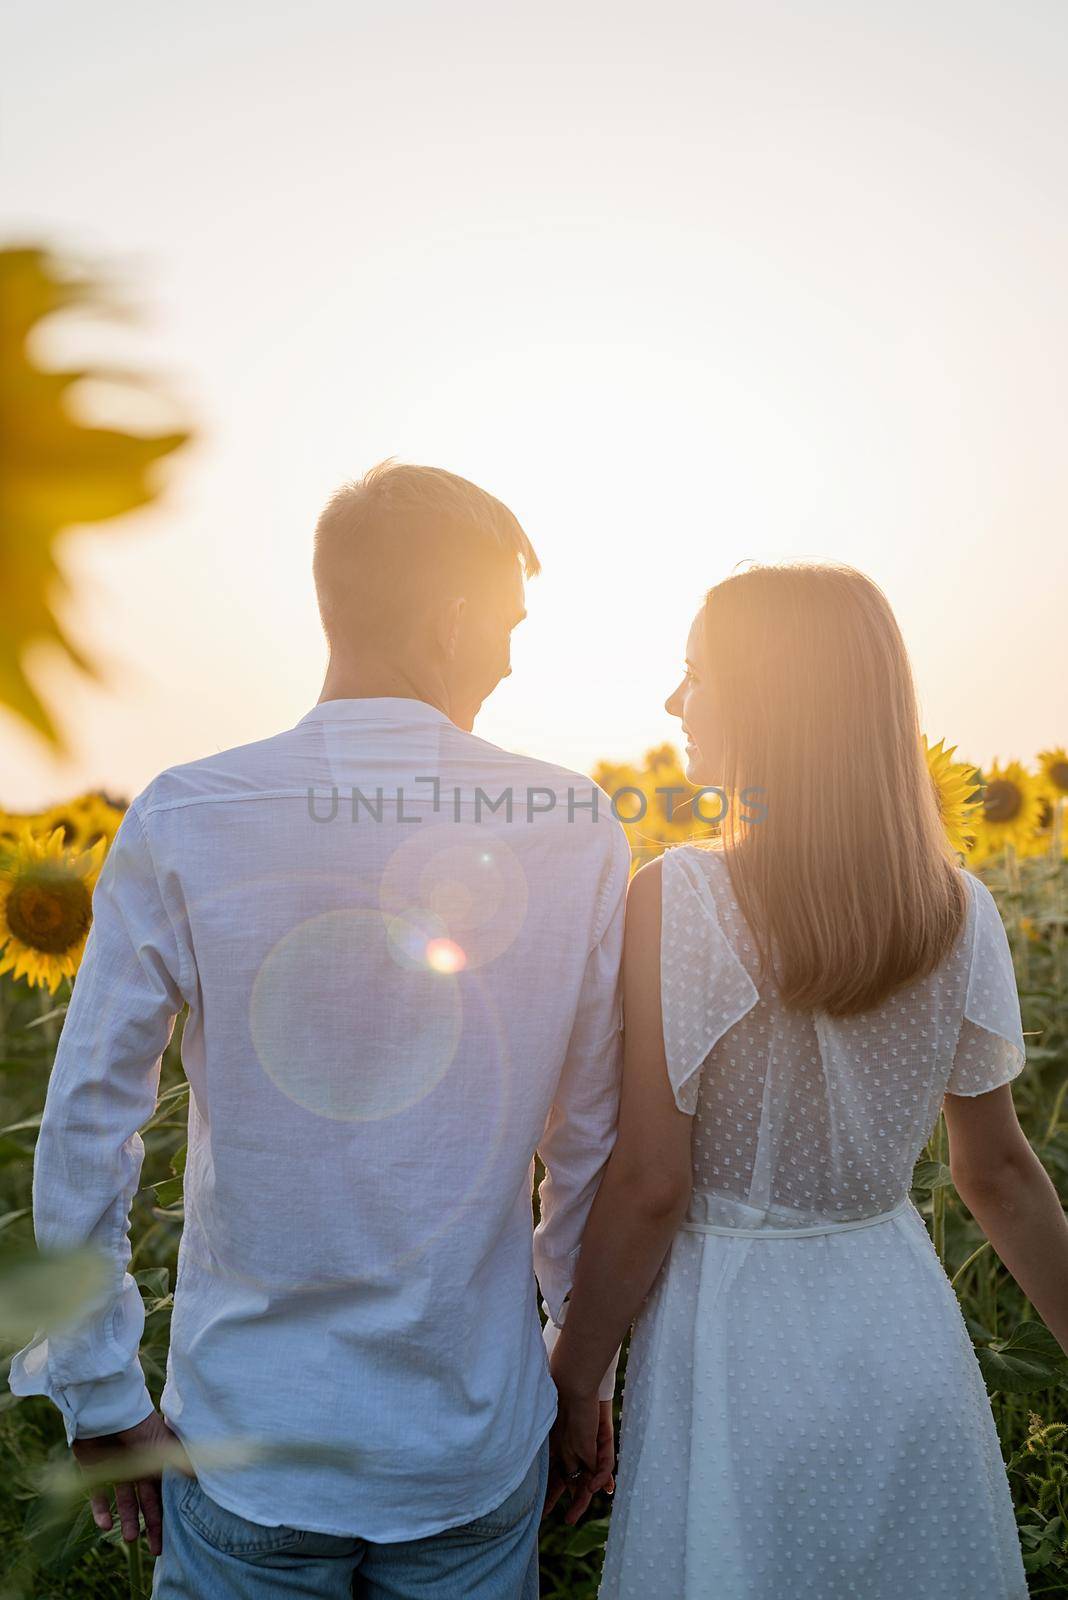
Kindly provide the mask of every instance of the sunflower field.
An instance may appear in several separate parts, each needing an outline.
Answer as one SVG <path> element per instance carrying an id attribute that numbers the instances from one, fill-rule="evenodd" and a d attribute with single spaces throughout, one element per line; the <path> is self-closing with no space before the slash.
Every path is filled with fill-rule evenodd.
<path id="1" fill-rule="evenodd" d="M 32 1156 L 53 1054 L 92 918 L 92 892 L 126 802 L 98 790 L 31 815 L 0 812 L 0 1335 L 5 1360 L 51 1319 L 64 1318 L 92 1293 L 84 1260 L 46 1260 L 34 1250 L 31 1201 Z M 1062 746 L 1042 752 L 1033 766 L 995 762 L 984 773 L 957 758 L 955 748 L 924 743 L 949 843 L 995 892 L 1013 948 L 1028 1045 L 1028 1066 L 1013 1088 L 1020 1123 L 1063 1198 L 1068 1192 L 1068 753 Z M 957 1293 L 985 1376 L 1016 1506 L 1021 1544 L 1033 1595 L 1068 1595 L 1068 1361 L 985 1240 L 951 1185 L 941 1117 L 914 1175 L 913 1194 Z M 128 1548 L 117 1525 L 104 1535 L 92 1523 L 86 1489 L 71 1461 L 58 1411 L 42 1398 L 16 1399 L 6 1388 L 0 1399 L 0 1447 L 6 1467 L 0 1487 L 0 1600 L 148 1596 L 152 1564 L 143 1542 Z M 142 1132 L 147 1152 L 131 1218 L 132 1266 L 147 1309 L 140 1357 L 156 1401 L 164 1383 L 173 1285 L 180 1234 L 188 1088 L 180 1065 L 181 1018 L 164 1058 L 157 1111 Z M 694 821 L 678 752 L 664 744 L 633 765 L 601 764 L 592 775 L 607 790 L 631 789 L 648 801 L 626 823 L 637 864 L 671 844 L 715 831 Z M 547 1600 L 591 1600 L 596 1593 L 609 1504 L 601 1501 L 576 1529 L 554 1516 L 542 1530 L 542 1592 Z"/>

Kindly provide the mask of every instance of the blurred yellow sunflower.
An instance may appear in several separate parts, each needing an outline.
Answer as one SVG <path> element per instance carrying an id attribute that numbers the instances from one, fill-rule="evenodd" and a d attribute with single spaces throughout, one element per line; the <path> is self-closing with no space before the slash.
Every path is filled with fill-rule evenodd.
<path id="1" fill-rule="evenodd" d="M 67 849 L 81 849 L 90 846 L 100 837 L 106 838 L 109 844 L 117 829 L 123 813 L 94 790 L 57 803 L 34 815 L 31 820 L 33 832 L 46 837 L 57 826 L 63 831 L 63 843 Z"/>
<path id="2" fill-rule="evenodd" d="M 1068 753 L 1061 747 L 1040 752 L 1038 757 L 1039 765 L 1040 810 L 1039 829 L 1031 854 L 1055 854 L 1058 850 L 1068 860 Z"/>
<path id="3" fill-rule="evenodd" d="M 996 760 L 985 774 L 977 838 L 977 852 L 983 858 L 993 857 L 1010 845 L 1017 854 L 1028 854 L 1033 847 L 1040 827 L 1042 811 L 1042 783 L 1018 762 L 1012 761 L 1002 765 Z"/>
<path id="4" fill-rule="evenodd" d="M 0 853 L 14 845 L 18 837 L 20 825 L 24 819 L 16 814 L 0 810 Z"/>
<path id="5" fill-rule="evenodd" d="M 110 848 L 124 815 L 124 809 L 95 792 L 82 797 L 79 815 L 82 829 L 81 848 L 93 847 L 100 839 L 105 839 L 106 849 Z"/>
<path id="6" fill-rule="evenodd" d="M 58 803 L 32 815 L 29 820 L 32 831 L 40 837 L 47 837 L 58 827 L 61 831 L 62 843 L 67 850 L 81 845 L 82 829 L 79 803 L 75 798 Z"/>
<path id="7" fill-rule="evenodd" d="M 642 764 L 601 762 L 594 767 L 591 777 L 609 796 L 632 846 L 631 872 L 669 845 L 710 836 L 720 830 L 710 825 L 710 817 L 695 817 L 691 803 L 695 789 L 686 778 L 678 752 L 673 745 L 666 743 L 645 752 Z M 717 808 L 714 796 L 705 801 L 710 813 Z"/>
<path id="8" fill-rule="evenodd" d="M 922 734 L 923 747 L 928 769 L 934 788 L 939 811 L 950 848 L 961 855 L 967 855 L 975 842 L 978 819 L 981 809 L 981 783 L 976 769 L 970 764 L 953 760 L 957 746 L 944 748 L 944 738 L 932 746 Z"/>
<path id="9" fill-rule="evenodd" d="M 1038 759 L 1042 776 L 1049 788 L 1058 796 L 1068 795 L 1068 753 L 1063 746 L 1039 752 Z"/>
<path id="10" fill-rule="evenodd" d="M 9 815 L 6 820 L 0 813 L 0 854 L 22 825 L 27 825 L 37 837 L 47 837 L 56 827 L 61 830 L 64 847 L 68 850 L 86 850 L 103 837 L 109 849 L 124 815 L 125 805 L 108 797 L 101 791 L 91 791 L 54 804 L 42 811 Z"/>
<path id="11" fill-rule="evenodd" d="M 46 836 L 37 835 L 29 826 L 23 826 L 12 849 L 0 862 L 0 973 L 11 971 L 15 979 L 24 978 L 31 987 L 39 985 L 54 993 L 63 977 L 73 977 L 79 966 L 91 923 L 92 892 L 107 851 L 107 840 L 102 837 L 91 848 L 78 852 L 64 848 L 62 827 L 57 826 Z"/>

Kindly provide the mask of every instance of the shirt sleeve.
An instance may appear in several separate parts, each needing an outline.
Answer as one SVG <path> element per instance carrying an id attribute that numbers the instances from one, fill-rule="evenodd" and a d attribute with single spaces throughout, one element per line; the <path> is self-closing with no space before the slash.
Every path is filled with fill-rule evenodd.
<path id="1" fill-rule="evenodd" d="M 602 896 L 601 932 L 588 956 L 565 1060 L 539 1148 L 546 1174 L 539 1188 L 540 1220 L 534 1234 L 534 1263 L 547 1317 L 558 1329 L 563 1323 L 586 1220 L 616 1136 L 622 1072 L 622 1003 L 621 966 L 626 890 L 630 863 L 629 846 L 622 828 L 614 824 L 611 859 Z M 615 1361 L 605 1379 L 614 1383 Z"/>
<path id="2" fill-rule="evenodd" d="M 1026 1057 L 1018 992 L 1008 939 L 997 904 L 988 887 L 977 876 L 967 874 L 973 898 L 973 933 L 969 973 L 963 1016 L 952 1067 L 946 1087 L 948 1093 L 969 1096 L 990 1092 L 1015 1078 L 1024 1068 Z"/>
<path id="3" fill-rule="evenodd" d="M 146 1317 L 139 1287 L 127 1269 L 130 1261 L 129 1215 L 145 1152 L 139 1130 L 156 1107 L 162 1056 L 183 1003 L 181 952 L 161 893 L 137 800 L 127 809 L 92 893 L 93 918 L 64 1022 L 48 1086 L 34 1158 L 32 1196 L 35 1237 L 39 1249 L 96 1248 L 106 1263 L 106 1281 L 76 1322 L 45 1334 L 43 1330 L 12 1358 L 8 1383 L 14 1394 L 46 1394 L 63 1414 L 67 1441 L 114 1432 L 143 1420 L 154 1408 L 137 1353 Z"/>

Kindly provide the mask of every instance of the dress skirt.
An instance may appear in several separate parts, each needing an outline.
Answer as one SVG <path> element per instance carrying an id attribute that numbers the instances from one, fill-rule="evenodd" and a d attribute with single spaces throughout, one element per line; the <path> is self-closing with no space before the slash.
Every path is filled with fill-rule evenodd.
<path id="1" fill-rule="evenodd" d="M 704 1230 L 690 1220 L 680 1231 L 634 1327 L 628 1362 L 616 1492 L 600 1592 L 601 1600 L 916 1600 L 1025 1600 L 1028 1594 L 1010 1491 L 985 1385 L 957 1299 L 916 1209 L 909 1200 L 879 1220 L 785 1236 L 777 1231 Z"/>

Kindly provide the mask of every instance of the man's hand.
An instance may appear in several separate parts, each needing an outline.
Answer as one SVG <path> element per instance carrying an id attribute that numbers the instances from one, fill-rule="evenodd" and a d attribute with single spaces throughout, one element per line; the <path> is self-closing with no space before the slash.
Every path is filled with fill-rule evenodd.
<path id="1" fill-rule="evenodd" d="M 615 1441 L 612 1401 L 599 1402 L 595 1396 L 578 1399 L 561 1394 L 557 1418 L 550 1440 L 550 1469 L 543 1518 L 554 1508 L 564 1490 L 569 1489 L 571 1501 L 564 1518 L 565 1524 L 574 1525 L 586 1511 L 594 1494 L 603 1488 L 610 1494 L 614 1492 Z M 580 1471 L 583 1476 L 574 1480 L 570 1475 Z"/>
<path id="2" fill-rule="evenodd" d="M 120 1468 L 123 1453 L 143 1452 L 167 1445 L 174 1467 L 190 1476 L 195 1476 L 181 1441 L 158 1412 L 154 1411 L 133 1427 L 97 1437 L 72 1440 L 71 1449 L 80 1466 L 88 1470 L 96 1468 L 104 1461 L 113 1462 Z M 139 1538 L 139 1511 L 143 1516 L 150 1554 L 157 1557 L 162 1551 L 162 1468 L 140 1477 L 124 1478 L 119 1472 L 113 1479 L 116 1504 L 124 1540 L 131 1544 Z M 101 1489 L 91 1494 L 90 1499 L 94 1520 L 102 1531 L 109 1532 L 113 1525 L 109 1494 Z"/>

